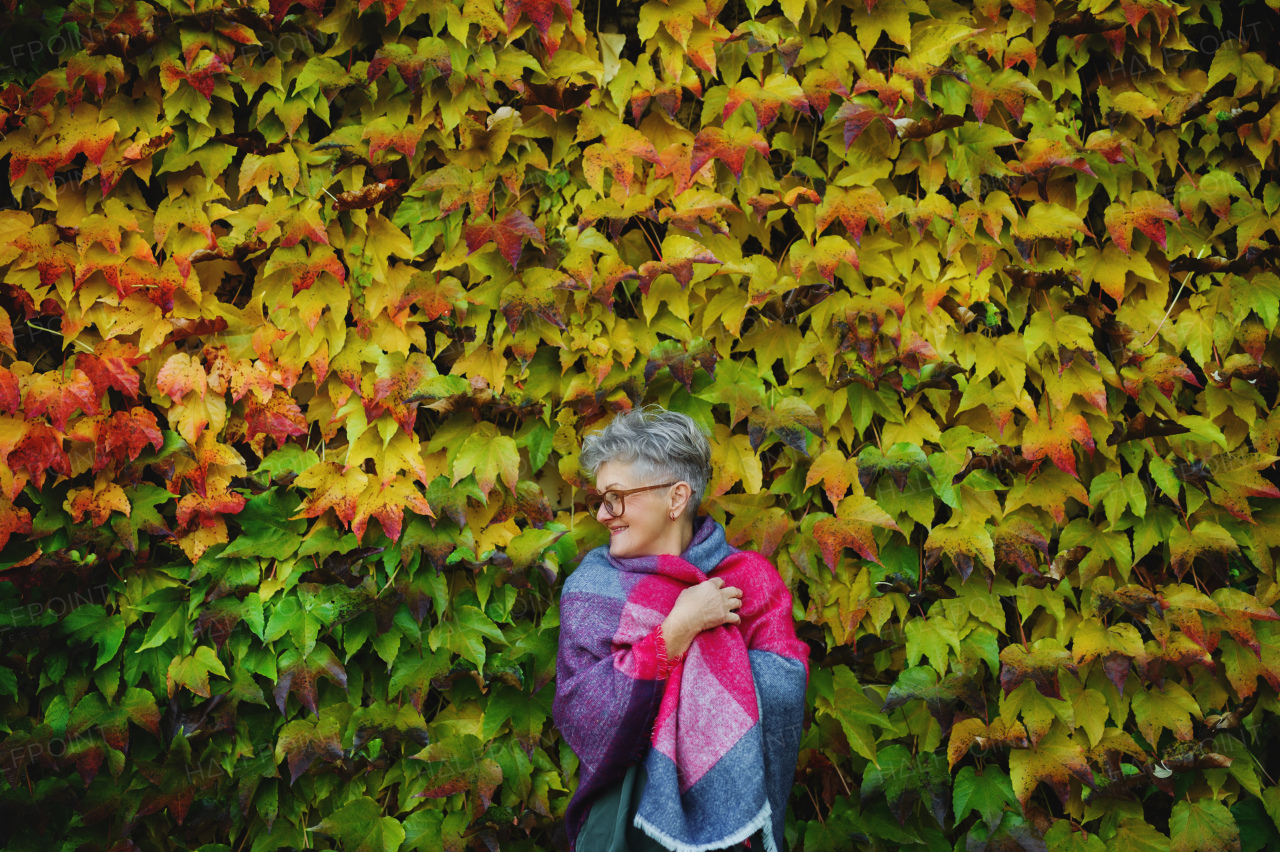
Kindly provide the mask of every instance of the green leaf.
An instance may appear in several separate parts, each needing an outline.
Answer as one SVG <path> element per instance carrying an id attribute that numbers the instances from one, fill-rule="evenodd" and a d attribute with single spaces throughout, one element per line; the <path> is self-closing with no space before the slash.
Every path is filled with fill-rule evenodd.
<path id="1" fill-rule="evenodd" d="M 74 609 L 62 622 L 62 628 L 67 631 L 69 639 L 76 642 L 92 641 L 99 649 L 95 668 L 98 668 L 114 657 L 124 639 L 125 631 L 124 618 L 118 614 L 108 615 L 101 604 L 87 604 Z"/>
<path id="2" fill-rule="evenodd" d="M 277 559 L 285 559 L 297 552 L 307 528 L 307 521 L 301 518 L 294 520 L 289 519 L 297 513 L 302 500 L 293 493 L 272 488 L 249 499 L 237 517 L 242 533 L 233 540 L 222 553 L 221 557 L 242 556 L 255 556 Z"/>
<path id="3" fill-rule="evenodd" d="M 1260 800 L 1252 798 L 1238 800 L 1232 805 L 1230 812 L 1239 829 L 1240 839 L 1240 852 L 1261 852 L 1280 848 L 1280 832 Z"/>
<path id="4" fill-rule="evenodd" d="M 443 646 L 448 648 L 474 664 L 479 669 L 483 669 L 486 652 L 484 639 L 488 638 L 500 644 L 505 644 L 505 639 L 501 631 L 487 615 L 475 606 L 464 605 L 453 608 L 451 619 L 441 621 L 430 633 L 429 640 L 433 651 Z"/>
<path id="5" fill-rule="evenodd" d="M 191 655 L 174 658 L 168 668 L 167 683 L 168 694 L 171 699 L 174 695 L 178 686 L 182 686 L 203 697 L 209 698 L 211 694 L 208 679 L 211 674 L 226 678 L 226 670 L 213 649 L 207 646 L 198 646 Z"/>
<path id="6" fill-rule="evenodd" d="M 872 727 L 893 730 L 894 726 L 888 715 L 882 712 L 881 703 L 870 699 L 852 671 L 846 666 L 836 666 L 834 672 L 831 695 L 819 695 L 815 708 L 823 714 L 834 717 L 839 721 L 851 748 L 875 764 L 877 759 L 877 737 Z"/>
<path id="7" fill-rule="evenodd" d="M 524 692 L 505 685 L 500 685 L 490 692 L 485 706 L 481 737 L 486 740 L 493 740 L 506 724 L 510 723 L 512 734 L 526 747 L 530 746 L 540 737 L 545 722 L 549 716 L 548 708 L 544 706 L 549 696 L 534 697 Z"/>
<path id="8" fill-rule="evenodd" d="M 499 477 L 512 492 L 516 489 L 520 465 L 518 449 L 514 440 L 507 436 L 497 434 L 496 428 L 488 424 L 480 424 L 463 442 L 453 460 L 451 484 L 455 485 L 467 476 L 473 474 L 482 494 L 489 495 Z"/>
<path id="9" fill-rule="evenodd" d="M 953 783 L 953 805 L 956 823 L 962 821 L 970 811 L 977 811 L 989 828 L 994 829 L 1008 806 L 1018 804 L 1008 775 L 997 765 L 989 764 L 979 773 L 973 766 L 963 766 L 957 774 Z"/>
<path id="10" fill-rule="evenodd" d="M 1241 852 L 1241 837 L 1235 818 L 1225 805 L 1218 801 L 1201 799 L 1193 801 L 1180 801 L 1174 804 L 1169 822 L 1171 842 L 1169 852 Z"/>
<path id="11" fill-rule="evenodd" d="M 951 801 L 951 777 L 944 759 L 936 753 L 922 753 L 913 755 L 905 746 L 893 743 L 880 751 L 878 765 L 868 768 L 863 777 L 861 794 L 864 801 L 877 794 L 883 794 L 900 825 L 905 825 L 917 801 L 923 801 L 940 826 L 944 826 Z"/>
<path id="12" fill-rule="evenodd" d="M 299 473 L 320 462 L 319 456 L 313 451 L 304 448 L 296 444 L 286 444 L 263 458 L 257 467 L 257 472 L 266 474 L 272 479 L 290 473 Z"/>

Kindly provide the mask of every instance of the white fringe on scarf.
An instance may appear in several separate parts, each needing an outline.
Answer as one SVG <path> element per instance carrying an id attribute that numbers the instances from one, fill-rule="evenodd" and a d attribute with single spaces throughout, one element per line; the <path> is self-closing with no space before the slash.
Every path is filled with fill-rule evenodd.
<path id="1" fill-rule="evenodd" d="M 741 828 L 722 839 L 702 844 L 689 844 L 676 840 L 637 814 L 633 823 L 638 828 L 673 852 L 704 852 L 715 850 L 741 842 L 751 837 L 757 830 L 762 832 L 764 840 L 765 852 L 778 852 L 773 832 L 771 805 L 767 798 L 758 814 Z"/>

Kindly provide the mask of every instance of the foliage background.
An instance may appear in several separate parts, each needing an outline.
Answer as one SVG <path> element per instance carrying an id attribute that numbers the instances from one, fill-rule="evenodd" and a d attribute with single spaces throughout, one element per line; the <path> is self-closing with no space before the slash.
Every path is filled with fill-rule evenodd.
<path id="1" fill-rule="evenodd" d="M 738 544 L 768 553 L 794 591 L 801 632 L 814 649 L 811 706 L 787 829 L 794 848 L 1280 850 L 1280 628 L 1277 623 L 1277 359 L 1280 91 L 1275 4 L 1153 0 L 655 1 L 618 5 L 549 0 L 82 1 L 63 9 L 8 1 L 0 129 L 10 183 L 0 216 L 0 544 L 0 765 L 0 840 L 6 849 L 554 849 L 577 764 L 549 724 L 560 579 L 602 532 L 581 512 L 580 436 L 614 413 L 651 400 L 691 414 L 715 436 L 718 475 L 707 504 Z"/>

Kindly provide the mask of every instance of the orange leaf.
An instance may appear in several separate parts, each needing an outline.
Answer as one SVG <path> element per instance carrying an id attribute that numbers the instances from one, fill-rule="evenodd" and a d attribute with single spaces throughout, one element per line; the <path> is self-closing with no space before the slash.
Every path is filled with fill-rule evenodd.
<path id="1" fill-rule="evenodd" d="M 7 413 L 15 413 L 20 409 L 22 404 L 20 387 L 18 378 L 13 372 L 6 368 L 0 366 L 0 411 Z"/>
<path id="2" fill-rule="evenodd" d="M 825 492 L 833 505 L 838 504 L 848 492 L 850 484 L 858 477 L 857 460 L 850 461 L 837 449 L 832 448 L 822 453 L 813 460 L 807 473 L 805 485 L 806 490 L 819 482 L 823 483 Z"/>
<path id="3" fill-rule="evenodd" d="M 855 269 L 859 269 L 859 259 L 855 248 L 842 237 L 834 236 L 820 237 L 812 246 L 804 240 L 798 240 L 793 243 L 790 250 L 790 264 L 792 273 L 798 279 L 807 267 L 814 266 L 822 277 L 833 284 L 835 273 L 841 262 L 846 262 Z"/>
<path id="4" fill-rule="evenodd" d="M 651 141 L 637 130 L 625 125 L 618 125 L 606 134 L 604 141 L 588 146 L 583 155 L 583 172 L 589 186 L 604 197 L 604 173 L 606 169 L 612 172 L 614 178 L 629 195 L 634 171 L 634 157 L 639 157 L 651 163 L 659 163 L 659 157 Z"/>
<path id="5" fill-rule="evenodd" d="M 1115 244 L 1126 254 L 1130 254 L 1132 231 L 1135 226 L 1158 244 L 1162 250 L 1166 248 L 1165 220 L 1175 221 L 1179 218 L 1175 208 L 1168 200 L 1153 192 L 1133 192 L 1127 207 L 1116 202 L 1108 206 L 1104 219 L 1107 228 Z"/>
<path id="6" fill-rule="evenodd" d="M 195 492 L 184 495 L 177 505 L 176 520 L 178 528 L 189 528 L 195 519 L 201 527 L 212 527 L 221 522 L 220 516 L 226 514 L 238 514 L 248 502 L 242 494 L 227 491 L 228 480 L 221 477 L 210 482 L 206 496 Z"/>
<path id="7" fill-rule="evenodd" d="M 887 208 L 882 194 L 873 187 L 864 187 L 852 189 L 837 187 L 829 187 L 823 200 L 817 211 L 816 233 L 820 234 L 836 219 L 840 220 L 859 245 L 868 218 L 874 216 L 880 223 L 883 228 L 888 228 Z"/>
<path id="8" fill-rule="evenodd" d="M 316 518 L 332 507 L 339 520 L 349 525 L 360 510 L 360 500 L 370 478 L 357 468 L 346 469 L 341 465 L 334 462 L 321 462 L 302 472 L 295 481 L 299 488 L 312 489 L 295 518 Z"/>
<path id="9" fill-rule="evenodd" d="M 346 268 L 329 246 L 317 246 L 309 252 L 302 244 L 286 248 L 278 248 L 263 265 L 261 273 L 265 276 L 280 276 L 291 282 L 294 296 L 312 287 L 322 273 L 328 273 L 340 282 L 346 283 Z"/>
<path id="10" fill-rule="evenodd" d="M 736 515 L 728 525 L 726 532 L 728 543 L 738 548 L 749 543 L 755 544 L 758 552 L 767 557 L 771 556 L 787 533 L 795 527 L 795 523 L 783 509 L 778 507 L 771 507 L 761 511 Z"/>
<path id="11" fill-rule="evenodd" d="M 1071 168 L 1092 176 L 1094 175 L 1086 160 L 1082 157 L 1077 149 L 1071 147 L 1065 142 L 1040 138 L 1028 141 L 1019 152 L 1019 159 L 1005 164 L 1015 174 L 1036 178 L 1044 178 L 1056 167 L 1064 167 Z M 1031 62 L 1034 68 L 1034 51 Z"/>
<path id="12" fill-rule="evenodd" d="M 746 157 L 749 151 L 754 149 L 764 158 L 768 158 L 770 151 L 769 145 L 759 133 L 742 128 L 731 133 L 721 128 L 712 127 L 703 130 L 695 137 L 690 166 L 691 173 L 697 173 L 708 161 L 719 160 L 727 166 L 737 179 L 741 179 Z"/>
<path id="13" fill-rule="evenodd" d="M 386 200 L 399 194 L 404 184 L 405 180 L 392 178 L 387 180 L 363 186 L 358 189 L 343 192 L 335 196 L 334 210 L 338 212 L 356 209 L 366 209 L 371 208 Z"/>
<path id="14" fill-rule="evenodd" d="M 872 532 L 874 526 L 901 532 L 899 528 L 890 516 L 871 498 L 858 494 L 844 499 L 839 504 L 836 517 L 819 520 L 814 526 L 813 534 L 821 549 L 825 561 L 834 576 L 842 548 L 850 547 L 865 559 L 879 563 L 878 550 Z"/>
<path id="15" fill-rule="evenodd" d="M 173 403 L 179 403 L 188 392 L 196 391 L 203 400 L 207 389 L 207 378 L 205 370 L 197 357 L 180 352 L 169 357 L 157 375 L 157 389 L 170 397 Z"/>
<path id="16" fill-rule="evenodd" d="M 69 512 L 74 523 L 80 523 L 87 513 L 95 526 L 101 526 L 106 523 L 112 511 L 118 511 L 128 517 L 132 508 L 121 487 L 115 482 L 99 479 L 93 488 L 86 487 L 72 490 L 64 502 L 64 509 Z"/>
<path id="17" fill-rule="evenodd" d="M 744 103 L 750 103 L 755 111 L 757 132 L 774 123 L 783 105 L 809 116 L 809 102 L 800 86 L 792 76 L 785 74 L 774 74 L 769 77 L 763 87 L 754 77 L 746 76 L 733 85 L 728 93 L 721 117 L 723 123 Z"/>
<path id="18" fill-rule="evenodd" d="M 377 518 L 384 532 L 395 542 L 399 539 L 402 531 L 403 513 L 406 508 L 421 516 L 435 518 L 427 499 L 419 492 L 411 479 L 403 476 L 397 476 L 387 483 L 371 482 L 361 497 L 351 525 L 352 532 L 361 540 L 370 517 Z"/>
<path id="19" fill-rule="evenodd" d="M 8 543 L 11 535 L 15 533 L 28 534 L 32 533 L 32 523 L 30 514 L 27 509 L 15 506 L 7 496 L 0 495 L 0 548 L 4 548 Z"/>
<path id="20" fill-rule="evenodd" d="M 206 483 L 211 476 L 227 478 L 236 475 L 243 475 L 246 471 L 243 457 L 233 447 L 218 442 L 215 433 L 206 431 L 195 440 L 191 456 L 182 455 L 176 456 L 175 471 L 171 478 L 171 490 L 177 494 L 183 482 L 188 482 L 197 493 L 206 494 Z"/>
<path id="21" fill-rule="evenodd" d="M 1095 444 L 1089 425 L 1081 414 L 1075 412 L 1051 411 L 1042 412 L 1038 422 L 1028 423 L 1024 430 L 1022 450 L 1024 458 L 1034 461 L 1048 457 L 1064 472 L 1078 479 L 1073 441 L 1082 444 L 1092 456 Z"/>
<path id="22" fill-rule="evenodd" d="M 250 395 L 245 406 L 246 437 L 261 456 L 265 437 L 270 436 L 278 446 L 283 446 L 288 437 L 306 435 L 309 427 L 297 403 L 284 392 L 276 392 L 265 402 L 259 402 L 255 395 Z"/>

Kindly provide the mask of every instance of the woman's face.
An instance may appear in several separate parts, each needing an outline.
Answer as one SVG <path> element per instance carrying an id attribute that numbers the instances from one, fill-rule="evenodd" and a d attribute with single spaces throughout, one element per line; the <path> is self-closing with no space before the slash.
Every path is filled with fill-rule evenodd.
<path id="1" fill-rule="evenodd" d="M 672 550 L 672 542 L 680 539 L 677 523 L 671 519 L 672 506 L 672 488 L 660 488 L 625 496 L 622 517 L 612 517 L 603 506 L 599 509 L 596 517 L 610 532 L 610 554 L 618 559 L 674 552 L 681 553 L 678 545 Z M 660 484 L 663 480 L 642 480 L 631 464 L 611 461 L 602 464 L 596 474 L 597 491 L 624 490 Z"/>

